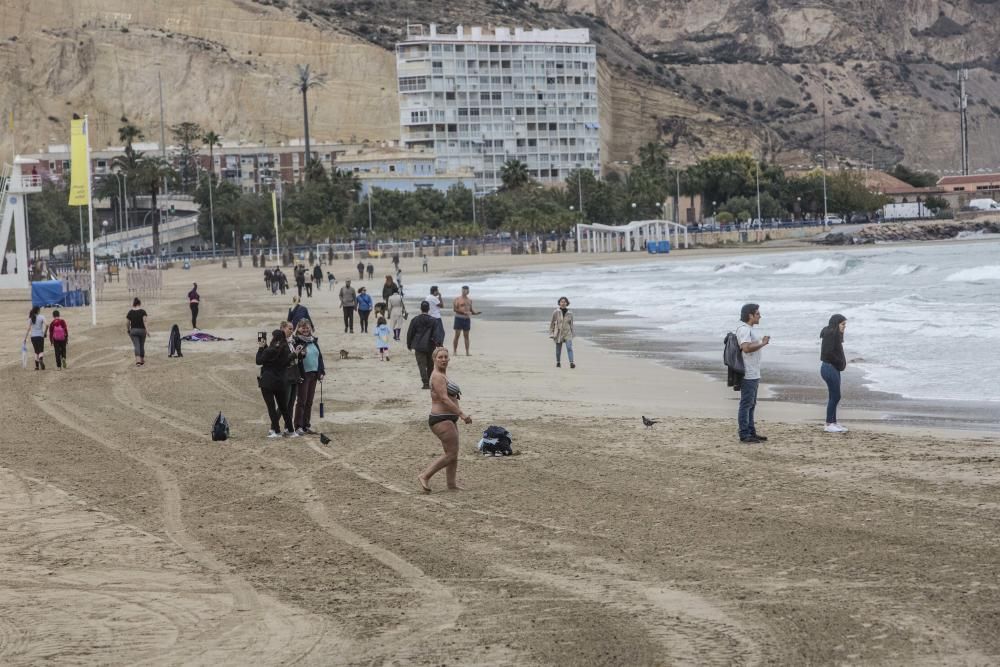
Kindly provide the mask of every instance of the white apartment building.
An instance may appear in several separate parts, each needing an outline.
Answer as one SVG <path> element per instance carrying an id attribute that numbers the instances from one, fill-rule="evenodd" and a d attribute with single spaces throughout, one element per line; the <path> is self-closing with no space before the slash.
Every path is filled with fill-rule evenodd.
<path id="1" fill-rule="evenodd" d="M 396 45 L 397 72 L 400 107 L 401 143 L 404 147 L 434 152 L 439 170 L 451 172 L 472 168 L 478 186 L 490 190 L 500 187 L 502 164 L 514 158 L 526 164 L 530 176 L 542 182 L 561 182 L 576 168 L 587 168 L 600 175 L 596 53 L 587 29 L 555 30 L 495 28 L 491 33 L 477 27 L 457 26 L 455 34 L 438 34 L 436 26 L 408 25 L 406 40 Z"/>

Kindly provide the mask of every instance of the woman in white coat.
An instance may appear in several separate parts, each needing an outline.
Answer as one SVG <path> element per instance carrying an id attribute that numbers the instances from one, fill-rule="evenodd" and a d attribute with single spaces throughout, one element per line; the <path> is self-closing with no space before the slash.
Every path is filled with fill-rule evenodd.
<path id="1" fill-rule="evenodd" d="M 570 363 L 570 368 L 575 368 L 574 355 L 572 342 L 575 335 L 573 313 L 569 309 L 569 299 L 562 296 L 558 301 L 558 306 L 554 311 L 550 321 L 549 336 L 555 341 L 556 349 L 556 366 L 561 368 L 561 353 L 564 343 L 566 347 L 568 359 Z"/>
<path id="2" fill-rule="evenodd" d="M 399 342 L 404 320 L 404 313 L 405 311 L 403 299 L 398 291 L 392 293 L 387 300 L 389 325 L 393 331 L 394 340 Z"/>

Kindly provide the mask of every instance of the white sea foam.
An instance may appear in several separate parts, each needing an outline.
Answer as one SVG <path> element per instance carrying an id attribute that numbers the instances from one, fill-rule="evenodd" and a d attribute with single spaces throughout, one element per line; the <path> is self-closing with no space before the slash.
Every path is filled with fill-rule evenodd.
<path id="1" fill-rule="evenodd" d="M 830 272 L 841 272 L 847 264 L 843 261 L 834 260 L 823 258 L 814 258 L 807 260 L 802 260 L 793 262 L 786 266 L 778 269 L 775 273 L 779 275 L 817 275 Z"/>
<path id="2" fill-rule="evenodd" d="M 735 273 L 752 270 L 757 270 L 765 268 L 763 265 L 746 262 L 740 262 L 738 263 L 729 263 L 718 266 L 715 269 L 715 273 Z"/>
<path id="3" fill-rule="evenodd" d="M 905 264 L 899 266 L 892 271 L 891 275 L 898 276 L 904 276 L 913 273 L 921 268 L 919 265 Z"/>
<path id="4" fill-rule="evenodd" d="M 1000 280 L 1000 265 L 987 265 L 961 270 L 946 276 L 945 281 L 950 282 L 965 282 L 974 283 Z"/>

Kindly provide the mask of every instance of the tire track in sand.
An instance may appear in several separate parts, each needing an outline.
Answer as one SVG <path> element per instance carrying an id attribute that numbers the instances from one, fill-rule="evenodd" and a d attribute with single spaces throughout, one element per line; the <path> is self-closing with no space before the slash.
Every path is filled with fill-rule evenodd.
<path id="1" fill-rule="evenodd" d="M 572 596 L 612 608 L 638 620 L 653 639 L 661 644 L 670 663 L 714 665 L 760 665 L 763 661 L 761 648 L 750 632 L 722 609 L 702 596 L 657 582 L 644 582 L 628 578 L 629 572 L 615 572 L 622 567 L 593 558 L 569 568 L 573 576 L 557 574 L 539 569 L 525 569 L 503 564 L 495 566 L 513 578 L 560 590 Z"/>
<path id="2" fill-rule="evenodd" d="M 156 455 L 130 449 L 115 442 L 114 435 L 81 410 L 65 406 L 59 407 L 35 397 L 37 407 L 52 418 L 86 439 L 113 450 L 152 470 L 160 488 L 164 529 L 170 540 L 183 549 L 189 558 L 217 576 L 232 598 L 232 608 L 217 625 L 206 629 L 193 639 L 170 647 L 169 659 L 202 664 L 224 662 L 236 655 L 253 662 L 286 662 L 306 660 L 321 643 L 335 645 L 346 644 L 330 635 L 329 621 L 307 614 L 257 594 L 250 584 L 234 573 L 187 531 L 182 519 L 180 487 L 176 477 Z M 135 661 L 163 659 L 163 650 L 154 654 L 138 656 Z M 165 438 L 151 433 L 147 438 L 170 444 Z M 118 395 L 124 389 L 116 382 L 112 393 Z"/>
<path id="3" fill-rule="evenodd" d="M 335 520 L 326 505 L 313 494 L 313 474 L 318 471 L 304 471 L 285 460 L 270 456 L 249 448 L 240 447 L 250 454 L 267 461 L 282 472 L 286 479 L 284 487 L 295 494 L 314 523 L 334 538 L 360 551 L 373 560 L 390 569 L 420 595 L 419 610 L 407 615 L 409 621 L 382 633 L 365 652 L 373 661 L 379 662 L 404 656 L 407 650 L 413 650 L 436 634 L 454 627 L 465 608 L 450 587 L 428 575 L 419 567 L 406 559 L 351 530 Z M 158 416 L 163 423 L 180 431 L 200 437 L 208 435 L 193 427 L 190 416 L 152 403 L 144 398 L 128 374 L 119 374 L 114 383 L 114 397 L 120 403 L 149 417 Z M 230 393 L 236 393 L 223 381 L 214 384 Z M 323 453 L 313 442 L 308 445 Z"/>

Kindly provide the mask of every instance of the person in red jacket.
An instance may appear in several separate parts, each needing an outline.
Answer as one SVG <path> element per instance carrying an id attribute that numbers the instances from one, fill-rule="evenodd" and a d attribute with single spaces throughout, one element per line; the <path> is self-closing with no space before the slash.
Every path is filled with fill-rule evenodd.
<path id="1" fill-rule="evenodd" d="M 53 310 L 53 319 L 49 326 L 48 333 L 51 343 L 54 349 L 57 368 L 62 369 L 68 368 L 66 359 L 68 339 L 68 326 L 65 320 L 61 319 L 59 310 Z"/>

